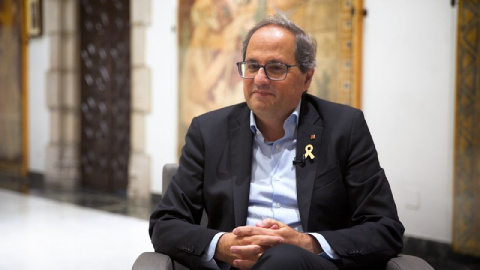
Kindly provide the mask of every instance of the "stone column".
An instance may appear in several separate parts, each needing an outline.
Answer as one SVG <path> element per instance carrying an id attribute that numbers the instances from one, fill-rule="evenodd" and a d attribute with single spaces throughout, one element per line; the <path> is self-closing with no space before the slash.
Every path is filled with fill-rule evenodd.
<path id="1" fill-rule="evenodd" d="M 146 154 L 145 139 L 145 120 L 147 115 L 151 110 L 151 104 L 150 100 L 151 94 L 151 75 L 150 68 L 146 65 L 145 50 L 146 31 L 151 22 L 151 0 L 130 0 L 131 10 L 130 17 L 131 25 L 132 71 L 132 105 L 131 128 L 131 149 L 129 169 L 129 175 L 128 198 L 133 201 L 141 203 L 149 203 L 151 198 L 150 175 L 150 157 Z"/>
<path id="2" fill-rule="evenodd" d="M 46 163 L 45 182 L 63 187 L 74 187 L 78 185 L 80 177 L 79 168 L 80 117 L 79 110 L 80 99 L 79 78 L 79 53 L 77 29 L 78 8 L 76 0 L 46 0 L 45 4 L 48 15 L 45 19 L 47 36 L 50 43 L 50 65 L 47 75 L 47 103 L 50 114 L 50 138 L 46 153 Z"/>

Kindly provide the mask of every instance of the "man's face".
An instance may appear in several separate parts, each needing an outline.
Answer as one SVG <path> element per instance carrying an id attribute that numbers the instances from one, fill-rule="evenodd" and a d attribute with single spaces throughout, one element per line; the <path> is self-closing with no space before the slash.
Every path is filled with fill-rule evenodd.
<path id="1" fill-rule="evenodd" d="M 298 67 L 291 67 L 288 71 L 286 78 L 282 81 L 273 81 L 268 79 L 263 68 L 259 70 L 257 75 L 252 79 L 243 79 L 244 96 L 249 108 L 254 112 L 256 116 L 264 120 L 271 119 L 284 120 L 291 114 L 300 101 L 303 92 L 307 90 L 313 75 L 313 70 L 303 74 Z M 250 62 L 255 62 L 261 65 L 265 65 L 269 63 L 281 63 L 290 65 L 294 65 L 298 64 L 295 59 L 295 42 L 293 34 L 283 28 L 271 25 L 263 27 L 258 30 L 253 34 L 247 47 L 245 61 Z"/>

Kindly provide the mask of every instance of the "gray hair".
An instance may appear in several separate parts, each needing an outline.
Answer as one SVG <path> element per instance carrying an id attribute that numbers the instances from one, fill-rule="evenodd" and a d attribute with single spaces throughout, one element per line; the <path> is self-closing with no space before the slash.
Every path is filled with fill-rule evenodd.
<path id="1" fill-rule="evenodd" d="M 251 38 L 254 33 L 261 28 L 269 25 L 273 25 L 281 27 L 287 30 L 293 34 L 295 38 L 295 58 L 297 62 L 302 73 L 304 73 L 315 68 L 316 66 L 316 59 L 315 61 L 317 44 L 314 38 L 308 34 L 301 28 L 292 21 L 288 19 L 285 15 L 281 14 L 277 14 L 266 18 L 254 26 L 247 34 L 243 42 L 243 47 L 242 51 L 243 57 L 243 61 L 245 61 L 247 48 Z"/>

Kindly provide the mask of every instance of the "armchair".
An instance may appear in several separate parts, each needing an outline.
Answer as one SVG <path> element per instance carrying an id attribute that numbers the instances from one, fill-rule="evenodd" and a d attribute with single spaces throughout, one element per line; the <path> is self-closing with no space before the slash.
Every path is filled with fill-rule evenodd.
<path id="1" fill-rule="evenodd" d="M 186 267 L 172 260 L 166 255 L 154 252 L 143 252 L 136 260 L 133 265 L 132 270 L 188 270 Z M 396 257 L 389 260 L 386 266 L 386 270 L 434 270 L 431 266 L 421 258 L 409 255 L 401 254 Z M 167 164 L 163 166 L 162 181 L 162 190 L 166 190 L 171 179 L 178 169 L 178 164 Z M 202 217 L 202 225 L 206 224 L 206 220 Z"/>

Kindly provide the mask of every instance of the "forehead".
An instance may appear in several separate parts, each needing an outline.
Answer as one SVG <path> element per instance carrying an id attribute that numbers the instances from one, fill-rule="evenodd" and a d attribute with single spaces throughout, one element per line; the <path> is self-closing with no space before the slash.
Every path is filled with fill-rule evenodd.
<path id="1" fill-rule="evenodd" d="M 257 30 L 252 36 L 249 42 L 246 52 L 246 60 L 257 60 L 272 61 L 276 60 L 283 61 L 287 61 L 291 62 L 295 57 L 295 37 L 291 32 L 282 27 L 274 25 L 268 25 Z"/>

